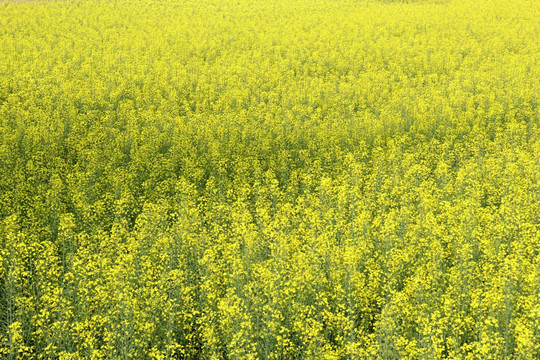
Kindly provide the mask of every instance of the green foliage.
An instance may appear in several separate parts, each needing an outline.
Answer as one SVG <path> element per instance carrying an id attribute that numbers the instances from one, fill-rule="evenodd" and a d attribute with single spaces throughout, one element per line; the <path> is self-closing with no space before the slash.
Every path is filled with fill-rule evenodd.
<path id="1" fill-rule="evenodd" d="M 0 359 L 540 359 L 540 126 L 540 2 L 531 0 L 367 1 L 326 0 L 230 1 L 9 1 L 0 3 Z"/>

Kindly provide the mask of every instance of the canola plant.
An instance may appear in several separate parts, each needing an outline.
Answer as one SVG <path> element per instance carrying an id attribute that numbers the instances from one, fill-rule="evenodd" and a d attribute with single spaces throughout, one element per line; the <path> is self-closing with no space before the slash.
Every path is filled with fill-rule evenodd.
<path id="1" fill-rule="evenodd" d="M 0 3 L 0 359 L 466 359 L 540 359 L 540 0 L 358 0 L 191 0 L 35 1 L 5 0 Z"/>

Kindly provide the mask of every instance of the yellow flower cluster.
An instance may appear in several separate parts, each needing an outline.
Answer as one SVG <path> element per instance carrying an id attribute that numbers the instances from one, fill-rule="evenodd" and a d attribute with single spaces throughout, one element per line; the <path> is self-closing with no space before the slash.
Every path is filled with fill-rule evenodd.
<path id="1" fill-rule="evenodd" d="M 539 0 L 226 0 L 36 1 L 0 0 L 0 359 L 540 359 L 540 21 Z"/>

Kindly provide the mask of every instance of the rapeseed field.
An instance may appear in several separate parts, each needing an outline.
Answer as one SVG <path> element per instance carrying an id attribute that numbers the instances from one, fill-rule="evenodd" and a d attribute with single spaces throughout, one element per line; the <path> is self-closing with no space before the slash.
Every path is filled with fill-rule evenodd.
<path id="1" fill-rule="evenodd" d="M 28 1 L 0 0 L 0 359 L 232 359 L 240 360 L 335 359 L 540 359 L 540 0 L 196 0 Z"/>

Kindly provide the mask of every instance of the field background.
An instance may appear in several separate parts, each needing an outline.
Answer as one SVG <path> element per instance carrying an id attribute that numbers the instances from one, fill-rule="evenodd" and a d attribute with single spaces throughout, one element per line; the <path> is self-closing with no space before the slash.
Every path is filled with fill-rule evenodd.
<path id="1" fill-rule="evenodd" d="M 540 0 L 360 1 L 331 0 L 131 1 L 0 1 L 0 359 L 540 359 Z"/>

